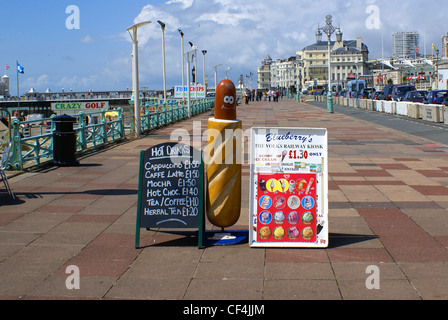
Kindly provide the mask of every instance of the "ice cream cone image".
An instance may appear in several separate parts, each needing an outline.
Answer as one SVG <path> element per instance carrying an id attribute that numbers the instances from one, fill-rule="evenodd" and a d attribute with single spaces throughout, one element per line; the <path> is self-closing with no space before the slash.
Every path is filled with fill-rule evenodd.
<path id="1" fill-rule="evenodd" d="M 283 152 L 282 150 L 282 156 L 281 161 L 282 163 L 287 154 L 287 152 L 285 149 Z"/>

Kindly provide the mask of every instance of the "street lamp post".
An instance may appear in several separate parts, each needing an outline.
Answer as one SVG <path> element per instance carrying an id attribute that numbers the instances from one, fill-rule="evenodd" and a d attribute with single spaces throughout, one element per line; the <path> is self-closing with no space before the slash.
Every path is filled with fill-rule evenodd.
<path id="1" fill-rule="evenodd" d="M 225 78 L 228 79 L 228 73 L 231 69 L 229 66 L 225 72 Z"/>
<path id="2" fill-rule="evenodd" d="M 197 96 L 197 47 L 192 44 L 194 43 L 190 42 L 189 43 L 191 48 L 193 49 L 192 52 L 194 52 L 194 65 L 192 71 L 192 72 L 194 71 L 194 79 L 195 97 L 196 100 Z M 188 69 L 189 71 L 189 66 Z"/>
<path id="3" fill-rule="evenodd" d="M 220 65 L 216 65 L 212 68 L 214 68 L 214 74 L 215 88 L 215 92 L 216 94 L 217 82 L 217 67 L 221 66 L 223 64 L 218 64 Z"/>
<path id="4" fill-rule="evenodd" d="M 165 25 L 162 21 L 158 20 L 157 22 L 160 24 L 162 31 L 162 48 L 163 66 L 163 83 L 164 97 L 164 101 L 165 105 L 167 103 L 166 92 L 166 76 L 165 57 Z"/>
<path id="5" fill-rule="evenodd" d="M 207 95 L 207 89 L 205 75 L 205 55 L 207 52 L 207 50 L 202 50 L 203 56 L 203 83 L 205 90 L 205 98 Z"/>
<path id="6" fill-rule="evenodd" d="M 342 38 L 342 34 L 340 30 L 340 28 L 337 28 L 332 25 L 332 16 L 327 14 L 326 19 L 326 26 L 325 26 L 321 28 L 318 27 L 318 31 L 317 35 L 321 37 L 322 33 L 321 32 L 325 33 L 327 35 L 328 41 L 328 84 L 327 107 L 327 112 L 329 113 L 333 113 L 333 100 L 331 84 L 331 36 L 335 31 L 339 31 L 337 33 L 338 41 Z"/>
<path id="7" fill-rule="evenodd" d="M 187 105 L 188 115 L 189 119 L 191 116 L 191 112 L 190 91 L 191 86 L 190 71 L 190 53 L 194 53 L 195 52 L 197 48 L 193 49 L 195 50 L 187 51 L 189 52 L 185 53 L 185 57 L 187 62 L 187 71 L 188 69 L 187 76 L 187 88 L 188 86 L 187 95 Z M 194 46 L 190 43 L 192 47 Z"/>
<path id="8" fill-rule="evenodd" d="M 436 85 L 434 89 L 435 90 L 439 89 L 438 88 L 439 78 L 438 69 L 439 71 L 439 49 L 436 49 L 434 46 L 434 49 L 436 53 L 437 57 L 435 71 L 436 81 Z"/>
<path id="9" fill-rule="evenodd" d="M 197 68 L 198 70 L 197 65 L 197 47 L 195 47 L 194 51 L 195 63 L 194 61 L 195 75 L 194 79 L 195 93 L 195 101 L 197 98 Z"/>
<path id="10" fill-rule="evenodd" d="M 151 21 L 145 21 L 131 26 L 127 29 L 133 43 L 133 51 L 132 58 L 133 56 L 132 73 L 132 77 L 134 100 L 134 122 L 135 132 L 137 137 L 141 135 L 140 113 L 139 84 L 138 61 L 138 50 L 137 29 L 140 27 L 151 23 Z"/>
<path id="11" fill-rule="evenodd" d="M 178 29 L 179 34 L 180 32 L 181 38 L 181 52 L 182 76 L 182 99 L 184 102 L 184 89 L 185 85 L 184 80 L 185 76 L 184 75 L 185 70 L 184 63 L 184 32 L 183 34 L 182 30 Z"/>

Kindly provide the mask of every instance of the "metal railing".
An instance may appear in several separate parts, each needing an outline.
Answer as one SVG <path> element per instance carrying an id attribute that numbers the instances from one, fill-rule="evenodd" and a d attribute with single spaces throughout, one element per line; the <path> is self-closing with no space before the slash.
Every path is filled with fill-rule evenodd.
<path id="1" fill-rule="evenodd" d="M 11 154 L 7 170 L 21 170 L 53 160 L 53 133 L 55 125 L 52 119 L 55 115 L 49 118 L 28 121 L 12 120 L 11 140 L 12 144 Z M 88 113 L 81 112 L 73 117 L 78 118 L 74 128 L 77 137 L 76 144 L 76 151 L 80 152 L 101 147 L 109 143 L 121 140 L 134 133 L 134 122 L 133 107 L 128 110 L 121 108 Z M 141 129 L 143 134 L 150 131 L 179 121 L 188 118 L 188 106 L 183 101 L 167 104 L 158 104 L 154 99 L 142 105 L 146 110 L 141 116 Z M 191 102 L 190 111 L 192 116 L 211 110 L 214 105 L 214 98 L 196 99 Z"/>

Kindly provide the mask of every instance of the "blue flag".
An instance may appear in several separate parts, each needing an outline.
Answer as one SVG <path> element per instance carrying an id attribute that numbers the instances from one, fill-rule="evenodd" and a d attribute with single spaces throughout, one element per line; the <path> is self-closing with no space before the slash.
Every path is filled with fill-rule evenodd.
<path id="1" fill-rule="evenodd" d="M 17 69 L 18 73 L 24 74 L 24 69 L 21 65 L 17 63 Z"/>

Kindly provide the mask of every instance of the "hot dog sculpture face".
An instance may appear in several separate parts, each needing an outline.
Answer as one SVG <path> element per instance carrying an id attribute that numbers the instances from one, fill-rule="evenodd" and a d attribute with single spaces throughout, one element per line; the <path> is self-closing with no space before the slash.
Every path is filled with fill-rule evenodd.
<path id="1" fill-rule="evenodd" d="M 221 81 L 218 85 L 216 89 L 215 100 L 215 108 L 214 115 L 215 119 L 228 120 L 236 120 L 236 88 L 232 81 L 226 79 Z"/>

